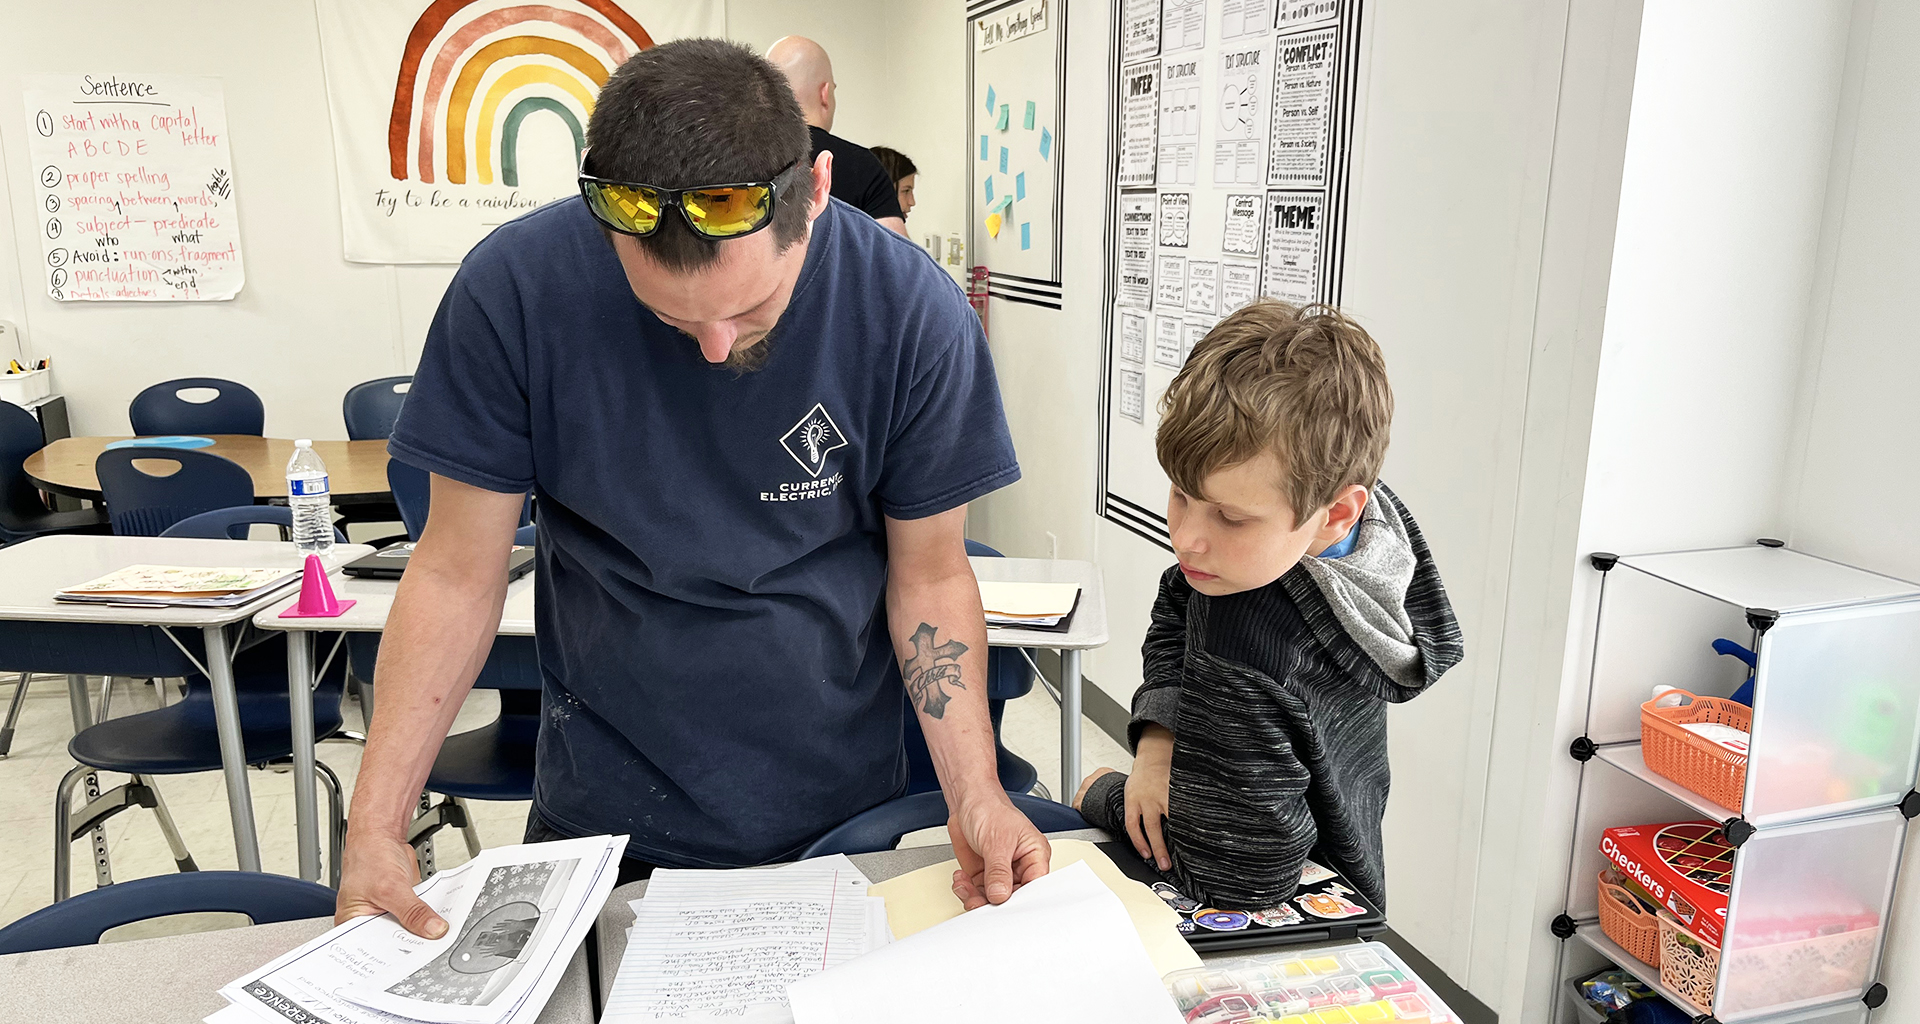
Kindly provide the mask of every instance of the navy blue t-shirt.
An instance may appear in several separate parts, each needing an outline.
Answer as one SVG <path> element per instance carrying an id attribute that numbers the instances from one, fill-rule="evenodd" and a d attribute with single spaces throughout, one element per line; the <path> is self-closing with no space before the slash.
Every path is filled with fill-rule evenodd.
<path id="1" fill-rule="evenodd" d="M 884 615 L 885 517 L 914 520 L 952 509 L 1019 478 L 982 326 L 959 288 L 921 249 L 836 200 L 816 221 L 790 305 L 769 338 L 766 364 L 747 374 L 706 363 L 695 344 L 638 303 L 607 240 L 577 197 L 553 204 L 499 227 L 468 255 L 443 299 L 389 448 L 397 459 L 490 491 L 537 493 L 539 525 L 536 625 L 545 689 L 537 752 L 536 811 L 562 833 L 632 835 L 629 855 L 671 866 L 739 866 L 787 858 L 824 830 L 902 791 L 904 700 Z"/>

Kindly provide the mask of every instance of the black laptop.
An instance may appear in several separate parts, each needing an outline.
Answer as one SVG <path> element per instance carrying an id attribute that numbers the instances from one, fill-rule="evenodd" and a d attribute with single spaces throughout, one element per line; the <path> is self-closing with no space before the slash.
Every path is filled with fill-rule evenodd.
<path id="1" fill-rule="evenodd" d="M 411 542 L 391 545 L 344 565 L 340 571 L 351 577 L 381 580 L 399 579 L 405 571 L 415 545 Z M 507 576 L 509 581 L 518 579 L 534 569 L 535 551 L 532 546 L 516 546 L 510 549 Z"/>
<path id="2" fill-rule="evenodd" d="M 1125 841 L 1110 841 L 1097 844 L 1126 875 L 1145 884 L 1181 916 L 1179 928 L 1193 949 L 1202 953 L 1229 949 L 1346 940 L 1375 935 L 1388 929 L 1384 914 L 1336 872 L 1309 859 L 1294 897 L 1276 907 L 1253 909 L 1205 906 L 1183 894 Z"/>

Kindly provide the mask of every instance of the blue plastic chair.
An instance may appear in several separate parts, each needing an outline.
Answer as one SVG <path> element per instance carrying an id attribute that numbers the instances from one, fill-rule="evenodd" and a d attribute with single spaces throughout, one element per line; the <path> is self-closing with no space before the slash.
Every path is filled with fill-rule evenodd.
<path id="1" fill-rule="evenodd" d="M 387 473 L 391 492 L 398 507 L 410 541 L 418 541 L 423 533 L 430 510 L 431 475 L 427 471 L 404 462 L 397 458 L 391 458 L 388 463 Z M 523 507 L 520 522 L 522 530 L 531 524 L 532 497 L 529 493 Z M 516 544 L 531 544 L 532 540 L 519 540 L 524 533 L 516 534 Z"/>
<path id="2" fill-rule="evenodd" d="M 130 404 L 129 415 L 134 434 L 142 436 L 219 434 L 262 436 L 264 431 L 264 407 L 257 394 L 245 386 L 232 381 L 216 378 L 180 378 L 151 386 L 139 393 Z M 219 393 L 210 402 L 192 402 L 180 397 L 179 392 L 190 389 L 212 389 Z"/>
<path id="3" fill-rule="evenodd" d="M 290 533 L 293 523 L 292 509 L 284 506 L 244 505 L 201 513 L 179 521 L 161 532 L 160 536 L 214 539 L 248 540 L 252 525 L 272 525 Z M 336 527 L 334 531 L 336 543 L 347 543 L 347 537 Z"/>
<path id="4" fill-rule="evenodd" d="M 0 544 L 13 543 L 44 535 L 64 533 L 110 533 L 110 524 L 104 509 L 97 508 L 68 512 L 51 511 L 43 501 L 38 489 L 24 471 L 24 460 L 42 448 L 45 443 L 41 426 L 32 413 L 16 405 L 0 401 Z"/>
<path id="5" fill-rule="evenodd" d="M 0 955 L 94 944 L 109 929 L 142 920 L 184 913 L 223 912 L 245 914 L 255 925 L 333 915 L 336 892 L 319 884 L 276 874 L 230 871 L 211 871 L 138 879 L 83 894 L 42 909 L 0 929 Z"/>
<path id="6" fill-rule="evenodd" d="M 121 811 L 136 805 L 153 809 L 180 871 L 196 869 L 154 784 L 153 777 L 221 770 L 222 764 L 210 682 L 196 670 L 183 673 L 187 690 L 182 700 L 156 710 L 101 721 L 79 732 L 68 744 L 69 755 L 78 763 L 58 785 L 54 817 L 56 842 L 55 901 L 64 900 L 70 890 L 70 844 Z M 285 635 L 274 634 L 239 652 L 233 659 L 245 763 L 257 768 L 289 758 L 293 749 L 287 684 Z M 315 739 L 324 740 L 341 733 L 345 658 L 334 658 L 313 689 Z M 89 804 L 95 810 L 82 821 L 73 821 L 72 792 L 86 775 L 97 770 L 131 775 L 130 781 Z M 316 762 L 316 771 L 329 795 L 331 819 L 331 866 L 337 883 L 341 842 L 344 835 L 344 802 L 338 778 L 326 764 Z"/>
<path id="7" fill-rule="evenodd" d="M 948 809 L 944 795 L 937 791 L 906 796 L 886 802 L 859 814 L 822 835 L 801 854 L 802 859 L 842 853 L 851 855 L 892 850 L 907 833 L 943 825 L 948 821 Z M 1049 833 L 1089 828 L 1081 814 L 1070 806 L 1019 793 L 1008 793 L 1014 804 L 1040 831 Z"/>
<path id="8" fill-rule="evenodd" d="M 366 381 L 349 389 L 343 399 L 343 417 L 349 438 L 353 440 L 377 440 L 389 438 L 412 380 L 411 374 Z"/>
<path id="9" fill-rule="evenodd" d="M 115 535 L 157 536 L 180 521 L 207 511 L 254 504 L 253 479 L 246 469 L 228 459 L 203 451 L 142 447 L 129 447 L 104 451 L 97 457 L 95 468 Z M 137 460 L 177 463 L 178 471 L 166 476 L 150 475 L 132 464 Z"/>
<path id="10" fill-rule="evenodd" d="M 1034 676 L 1018 648 L 991 648 L 988 653 L 987 682 L 989 712 L 995 736 L 997 769 L 1003 788 L 1012 793 L 1030 793 L 1039 787 L 1039 772 L 1031 763 L 1006 749 L 999 739 L 1006 701 L 1024 696 L 1032 690 Z M 907 710 L 904 740 L 909 766 L 908 794 L 938 791 L 939 786 L 929 750 L 910 699 L 904 698 Z M 1003 557 L 998 551 L 977 541 L 966 540 L 967 554 L 976 557 Z"/>

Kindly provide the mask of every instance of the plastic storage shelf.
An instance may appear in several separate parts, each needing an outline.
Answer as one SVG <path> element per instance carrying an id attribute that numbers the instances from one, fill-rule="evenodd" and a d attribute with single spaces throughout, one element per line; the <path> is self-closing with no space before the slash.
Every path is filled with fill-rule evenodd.
<path id="1" fill-rule="evenodd" d="M 1608 863 L 1597 846 L 1605 828 L 1704 819 L 1721 824 L 1734 850 L 1720 953 L 1706 1010 L 1720 1022 L 1859 1022 L 1883 993 L 1876 985 L 1908 814 L 1920 812 L 1913 785 L 1920 760 L 1920 586 L 1767 544 L 1749 547 L 1592 559 L 1603 577 L 1584 735 L 1570 751 L 1582 763 L 1565 916 L 1555 922 L 1556 933 L 1571 940 L 1563 950 L 1563 968 L 1598 956 L 1633 974 L 1683 1009 L 1690 1004 L 1660 978 L 1659 965 L 1646 965 L 1606 938 L 1599 925 L 1595 873 Z M 1651 770 L 1642 757 L 1640 708 L 1657 684 L 1727 698 L 1747 679 L 1747 666 L 1711 650 L 1717 638 L 1735 639 L 1757 653 L 1746 778 L 1735 807 L 1723 805 Z"/>

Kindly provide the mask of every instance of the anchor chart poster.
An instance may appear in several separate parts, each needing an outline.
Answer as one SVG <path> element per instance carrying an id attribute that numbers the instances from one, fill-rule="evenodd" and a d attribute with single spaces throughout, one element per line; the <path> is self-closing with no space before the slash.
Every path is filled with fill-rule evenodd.
<path id="1" fill-rule="evenodd" d="M 346 260 L 371 263 L 456 263 L 494 227 L 546 203 L 575 193 L 578 160 L 598 92 L 618 65 L 638 51 L 675 38 L 725 35 L 725 0 L 557 0 L 533 5 L 505 0 L 316 0 L 340 188 Z"/>
<path id="2" fill-rule="evenodd" d="M 59 301 L 197 301 L 233 299 L 244 285 L 235 188 L 221 83 L 214 78 L 174 75 L 84 73 L 26 76 L 23 93 L 28 129 L 28 152 L 34 176 L 35 230 L 41 240 L 40 280 L 50 297 Z"/>

